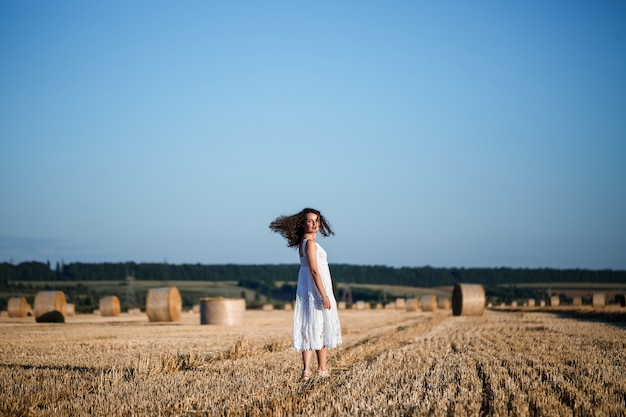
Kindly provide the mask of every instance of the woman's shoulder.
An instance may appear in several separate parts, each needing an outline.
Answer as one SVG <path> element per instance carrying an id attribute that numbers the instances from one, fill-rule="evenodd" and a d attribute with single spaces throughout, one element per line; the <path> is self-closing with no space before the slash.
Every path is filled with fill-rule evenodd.
<path id="1" fill-rule="evenodd" d="M 299 246 L 300 256 L 303 257 L 308 248 L 312 246 L 309 245 L 316 245 L 316 241 L 310 238 L 303 238 Z"/>
<path id="2" fill-rule="evenodd" d="M 305 251 L 312 250 L 318 251 L 317 250 L 317 249 L 319 246 L 315 239 L 307 239 L 303 242 L 305 242 L 304 247 Z"/>

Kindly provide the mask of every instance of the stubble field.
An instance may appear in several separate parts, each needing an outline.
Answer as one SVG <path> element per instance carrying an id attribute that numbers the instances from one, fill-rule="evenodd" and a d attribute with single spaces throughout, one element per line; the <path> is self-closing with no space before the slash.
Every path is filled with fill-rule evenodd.
<path id="1" fill-rule="evenodd" d="M 539 311 L 486 311 L 483 317 L 453 317 L 449 309 L 431 313 L 394 310 L 340 310 L 345 344 L 328 352 L 332 378 L 300 381 L 301 359 L 290 347 L 292 313 L 285 311 L 247 311 L 242 327 L 199 325 L 199 314 L 184 313 L 180 323 L 149 323 L 145 317 L 123 315 L 112 319 L 85 314 L 68 318 L 66 324 L 37 324 L 31 319 L 0 319 L 0 414 L 15 416 L 181 416 L 212 415 L 283 416 L 307 415 L 420 416 L 622 416 L 626 414 L 626 325 L 623 321 L 605 322 L 599 317 L 581 319 Z"/>

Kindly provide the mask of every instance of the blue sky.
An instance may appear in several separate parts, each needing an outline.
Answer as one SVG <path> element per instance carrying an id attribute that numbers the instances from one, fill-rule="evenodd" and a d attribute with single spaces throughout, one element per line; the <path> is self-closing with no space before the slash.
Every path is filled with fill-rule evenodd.
<path id="1" fill-rule="evenodd" d="M 320 209 L 333 225 L 337 236 L 320 240 L 332 263 L 405 266 L 626 269 L 626 4 L 621 1 L 481 2 L 427 1 L 356 2 L 34 1 L 0 1 L 0 261 L 226 263 L 297 263 L 297 254 L 267 228 L 273 218 L 311 206 Z"/>

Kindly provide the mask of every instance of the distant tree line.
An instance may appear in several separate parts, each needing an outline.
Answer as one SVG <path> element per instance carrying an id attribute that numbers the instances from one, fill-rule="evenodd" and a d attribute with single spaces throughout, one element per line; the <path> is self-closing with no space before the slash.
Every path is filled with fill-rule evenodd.
<path id="1" fill-rule="evenodd" d="M 226 264 L 221 265 L 145 263 L 85 263 L 57 264 L 53 269 L 49 263 L 26 262 L 15 265 L 10 263 L 0 263 L 0 308 L 6 305 L 8 298 L 24 294 L 32 305 L 37 289 L 62 289 L 75 304 L 77 312 L 90 312 L 97 307 L 100 295 L 92 288 L 80 283 L 86 281 L 119 281 L 121 292 L 127 276 L 133 276 L 136 280 L 159 281 L 166 285 L 175 285 L 175 281 L 235 281 L 241 287 L 254 290 L 255 297 L 248 306 L 260 307 L 266 300 L 279 303 L 291 301 L 294 297 L 299 264 L 267 265 L 248 265 Z M 387 299 L 385 291 L 363 287 L 358 284 L 378 284 L 426 287 L 452 286 L 456 283 L 479 283 L 485 286 L 487 298 L 492 301 L 509 303 L 514 300 L 533 298 L 540 299 L 548 294 L 545 288 L 530 288 L 517 285 L 523 284 L 590 283 L 615 284 L 620 287 L 626 286 L 626 271 L 612 270 L 486 268 L 435 268 L 430 266 L 410 268 L 396 268 L 384 266 L 366 266 L 338 264 L 331 266 L 334 282 L 351 285 L 343 289 L 335 288 L 335 296 L 341 300 L 349 289 L 350 299 L 384 303 Z M 184 306 L 191 306 L 195 301 L 195 295 L 182 293 Z M 139 294 L 134 306 L 143 304 L 145 294 Z M 565 294 L 558 294 L 565 301 Z"/>
<path id="2" fill-rule="evenodd" d="M 203 265 L 204 264 L 126 263 L 82 263 L 56 264 L 53 269 L 50 264 L 32 261 L 18 264 L 0 263 L 0 288 L 5 288 L 13 281 L 45 281 L 49 282 L 76 281 L 123 280 L 130 274 L 138 280 L 173 281 L 185 280 L 190 281 L 237 281 L 249 288 L 274 288 L 276 281 L 296 281 L 299 265 L 295 264 L 259 265 L 227 264 Z M 461 282 L 482 284 L 486 286 L 511 285 L 530 283 L 605 283 L 626 284 L 626 270 L 553 269 L 549 268 L 532 269 L 520 268 L 461 268 L 409 267 L 367 266 L 343 264 L 333 264 L 331 268 L 334 282 L 356 284 L 380 284 L 425 287 L 448 286 Z"/>

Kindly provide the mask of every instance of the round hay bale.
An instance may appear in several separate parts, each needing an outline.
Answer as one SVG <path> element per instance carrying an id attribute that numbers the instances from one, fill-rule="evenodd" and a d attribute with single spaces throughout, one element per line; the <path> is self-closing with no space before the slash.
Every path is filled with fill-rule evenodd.
<path id="1" fill-rule="evenodd" d="M 359 310 L 364 310 L 366 309 L 365 302 L 363 301 L 357 301 L 354 305 L 354 309 Z"/>
<path id="2" fill-rule="evenodd" d="M 182 311 L 182 299 L 179 290 L 175 287 L 161 287 L 149 289 L 146 298 L 146 311 L 149 321 L 154 322 L 160 322 L 179 321 Z"/>
<path id="3" fill-rule="evenodd" d="M 64 293 L 61 291 L 41 291 L 37 293 L 34 304 L 34 314 L 36 322 L 41 323 L 65 323 L 66 303 L 66 299 Z"/>
<path id="4" fill-rule="evenodd" d="M 540 300 L 540 307 L 545 307 L 546 305 L 546 301 L 544 300 Z"/>
<path id="5" fill-rule="evenodd" d="M 438 300 L 438 308 L 443 309 L 450 309 L 450 301 L 448 297 L 439 297 Z"/>
<path id="6" fill-rule="evenodd" d="M 437 297 L 434 295 L 424 295 L 420 300 L 420 306 L 422 310 L 422 311 L 426 312 L 435 311 L 437 310 Z"/>
<path id="7" fill-rule="evenodd" d="M 415 298 L 410 298 L 406 300 L 406 311 L 419 311 L 419 303 L 417 299 Z"/>
<path id="8" fill-rule="evenodd" d="M 244 298 L 202 298 L 200 301 L 200 324 L 205 325 L 209 324 L 216 325 L 239 325 L 243 324 L 243 320 L 246 309 L 246 302 Z"/>
<path id="9" fill-rule="evenodd" d="M 592 306 L 595 310 L 595 308 L 601 309 L 605 308 L 606 302 L 606 297 L 605 293 L 594 293 L 592 296 Z"/>
<path id="10" fill-rule="evenodd" d="M 512 301 L 511 306 L 512 307 L 518 307 L 518 302 L 516 301 Z"/>
<path id="11" fill-rule="evenodd" d="M 105 317 L 120 316 L 121 308 L 119 298 L 114 295 L 110 296 L 102 297 L 99 301 L 99 308 L 101 316 Z"/>
<path id="12" fill-rule="evenodd" d="M 385 305 L 385 309 L 396 309 L 396 302 L 394 301 L 392 301 L 390 302 Z"/>
<path id="13" fill-rule="evenodd" d="M 274 309 L 274 305 L 272 304 L 267 303 L 262 306 L 262 310 L 265 311 L 273 311 Z"/>
<path id="14" fill-rule="evenodd" d="M 406 300 L 402 298 L 397 298 L 395 304 L 396 309 L 403 310 L 407 309 L 406 308 Z"/>
<path id="15" fill-rule="evenodd" d="M 138 316 L 142 315 L 141 309 L 139 308 L 132 308 L 128 310 L 128 314 L 132 316 Z"/>
<path id="16" fill-rule="evenodd" d="M 379 302 L 380 303 L 376 303 L 375 308 L 377 310 L 382 310 L 383 308 L 383 304 Z"/>
<path id="17" fill-rule="evenodd" d="M 550 306 L 552 307 L 556 307 L 560 306 L 560 298 L 557 296 L 551 296 L 550 299 Z"/>
<path id="18" fill-rule="evenodd" d="M 73 303 L 67 303 L 66 306 L 66 316 L 69 317 L 74 317 L 75 315 L 75 304 Z"/>
<path id="19" fill-rule="evenodd" d="M 12 318 L 19 317 L 26 317 L 32 315 L 32 311 L 31 307 L 27 301 L 25 297 L 15 297 L 8 300 L 7 307 L 8 317 Z"/>
<path id="20" fill-rule="evenodd" d="M 292 311 L 293 309 L 293 304 L 291 303 L 286 303 L 284 306 L 284 310 L 287 311 Z"/>
<path id="21" fill-rule="evenodd" d="M 345 301 L 341 301 L 337 303 L 337 306 L 338 310 L 346 310 L 347 308 L 347 303 Z"/>
<path id="22" fill-rule="evenodd" d="M 456 284 L 453 290 L 452 299 L 452 305 L 453 315 L 458 316 L 482 316 L 484 312 L 486 299 L 483 286 L 479 284 Z"/>
<path id="23" fill-rule="evenodd" d="M 535 299 L 528 299 L 528 307 L 535 307 L 536 303 Z"/>
<path id="24" fill-rule="evenodd" d="M 578 296 L 574 296 L 576 297 L 573 297 L 572 304 L 574 306 L 582 306 L 582 297 Z"/>

